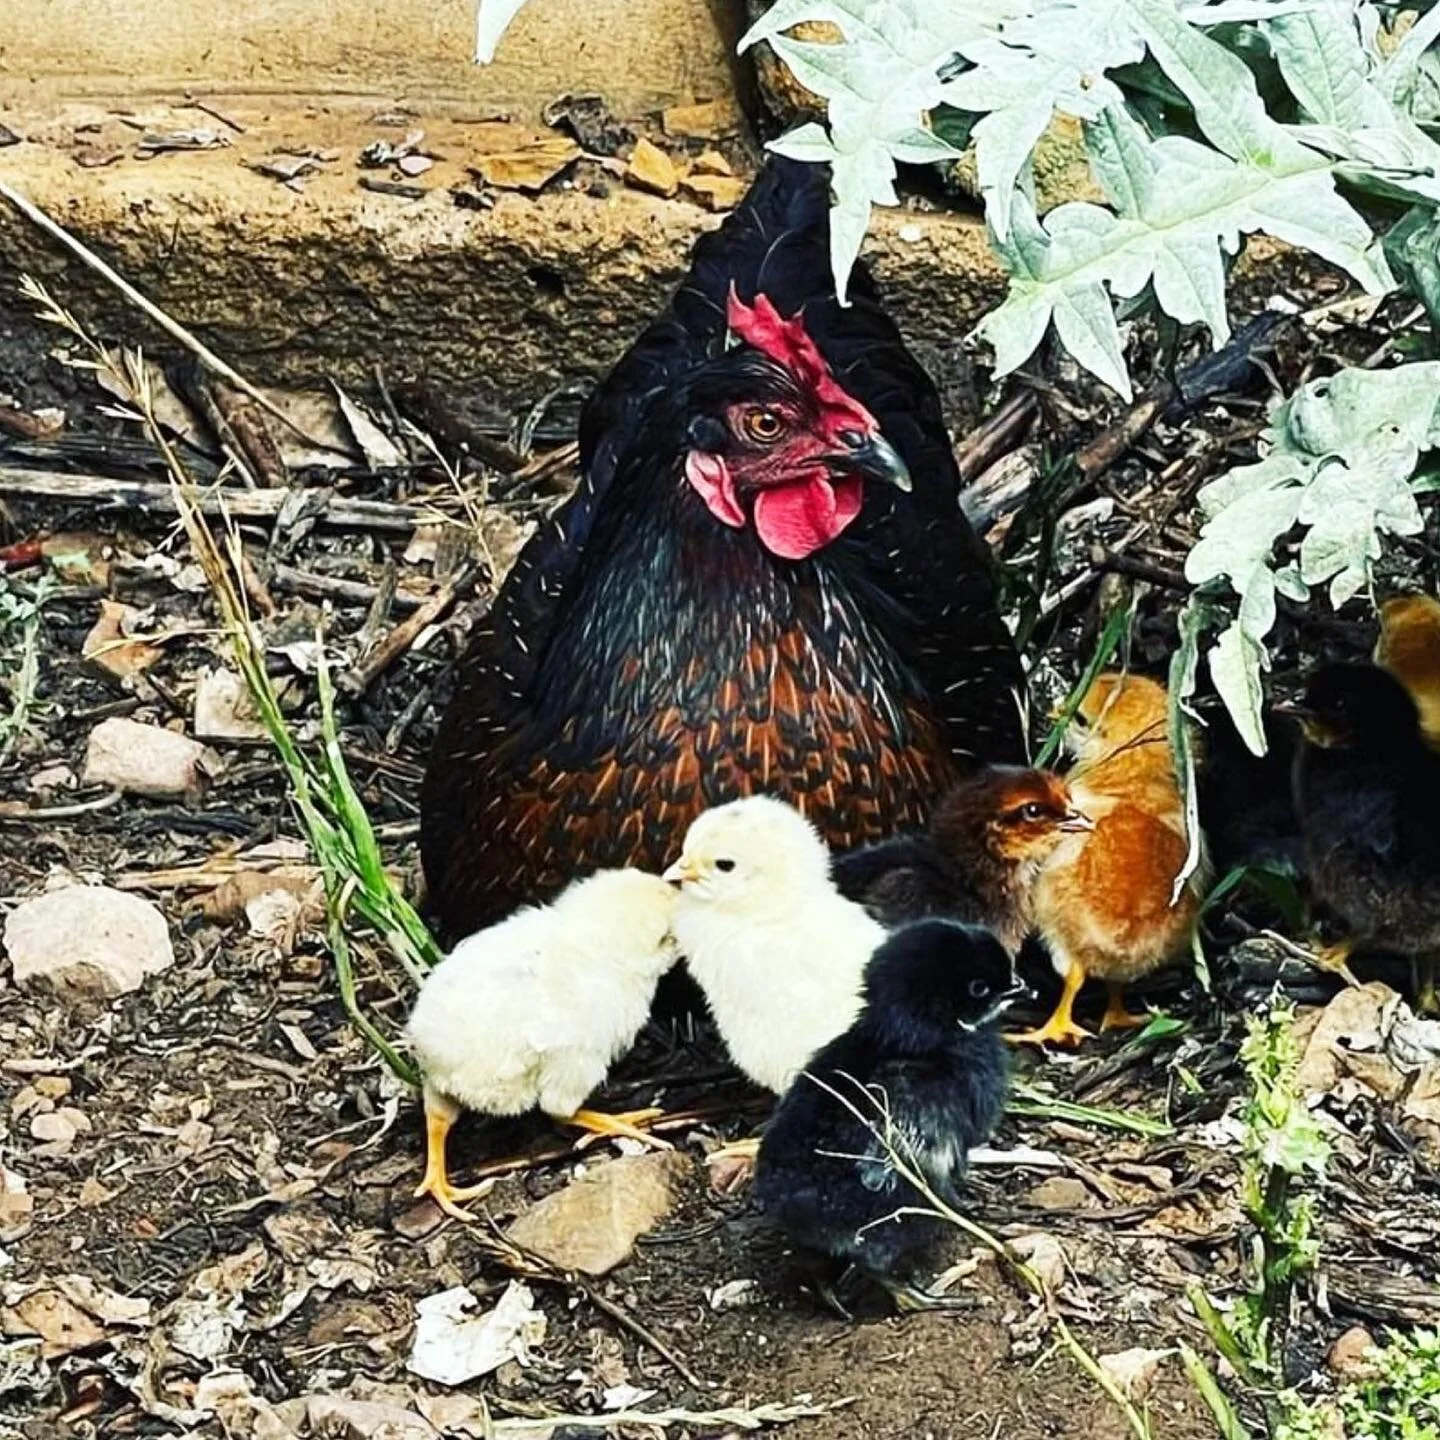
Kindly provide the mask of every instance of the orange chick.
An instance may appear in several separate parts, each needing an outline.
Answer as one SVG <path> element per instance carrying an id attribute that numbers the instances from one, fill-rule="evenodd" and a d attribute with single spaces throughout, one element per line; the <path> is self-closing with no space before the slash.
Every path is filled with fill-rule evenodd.
<path id="1" fill-rule="evenodd" d="M 1423 735 L 1432 749 L 1440 750 L 1440 600 L 1423 593 L 1395 595 L 1386 600 L 1380 608 L 1380 634 L 1374 653 L 1375 663 L 1389 671 L 1409 691 L 1419 710 Z"/>
<path id="2" fill-rule="evenodd" d="M 1065 984 L 1057 1008 L 1043 1027 L 1010 1038 L 1026 1043 L 1075 1045 L 1090 1034 L 1073 1020 L 1074 1001 L 1087 977 L 1103 979 L 1110 990 L 1101 1030 L 1143 1025 L 1124 1005 L 1123 986 L 1179 957 L 1188 948 L 1203 894 L 1199 875 L 1192 876 L 1174 904 L 1171 895 L 1188 853 L 1183 807 L 1167 727 L 1168 698 L 1164 686 L 1143 677 L 1110 673 L 1098 677 L 1083 700 L 1066 740 L 1076 760 L 1068 775 L 1073 803 L 1095 822 L 1089 833 L 1067 837 L 1039 873 L 1034 896 L 1034 921 Z"/>

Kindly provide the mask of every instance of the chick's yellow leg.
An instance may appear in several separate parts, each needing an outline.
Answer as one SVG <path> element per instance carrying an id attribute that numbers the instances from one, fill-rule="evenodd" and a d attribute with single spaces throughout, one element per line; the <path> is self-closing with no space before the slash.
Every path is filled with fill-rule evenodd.
<path id="1" fill-rule="evenodd" d="M 655 1149 L 673 1149 L 671 1143 L 648 1132 L 642 1127 L 662 1117 L 663 1111 L 657 1107 L 613 1115 L 581 1108 L 564 1120 L 564 1124 L 581 1129 L 591 1134 L 613 1137 L 625 1137 L 637 1140 Z"/>
<path id="2" fill-rule="evenodd" d="M 1130 1029 L 1142 1027 L 1150 1021 L 1147 1015 L 1138 1015 L 1131 1013 L 1125 1005 L 1123 986 L 1112 982 L 1107 984 L 1108 998 L 1107 1008 L 1101 1020 L 1100 1028 L 1102 1032 L 1114 1029 Z"/>
<path id="3" fill-rule="evenodd" d="M 1072 959 L 1066 974 L 1061 995 L 1054 1012 L 1041 1028 L 1006 1036 L 1013 1043 L 1042 1045 L 1048 1043 L 1069 1046 L 1077 1045 L 1092 1035 L 1073 1020 L 1073 1007 L 1076 997 L 1086 978 L 1084 968 Z"/>
<path id="4" fill-rule="evenodd" d="M 1357 945 L 1357 940 L 1353 937 L 1348 937 L 1337 942 L 1321 947 L 1314 955 L 1315 964 L 1320 968 L 1340 975 L 1348 985 L 1358 988 L 1360 983 L 1350 968 L 1349 960 Z"/>
<path id="5" fill-rule="evenodd" d="M 414 1193 L 417 1198 L 428 1196 L 445 1212 L 455 1218 L 466 1221 L 473 1218 L 457 1203 L 464 1200 L 481 1198 L 491 1190 L 496 1182 L 492 1179 L 469 1188 L 456 1188 L 450 1184 L 445 1156 L 445 1148 L 448 1134 L 459 1114 L 459 1109 L 451 1100 L 426 1088 L 424 1095 L 427 1141 L 427 1159 L 424 1177 Z"/>

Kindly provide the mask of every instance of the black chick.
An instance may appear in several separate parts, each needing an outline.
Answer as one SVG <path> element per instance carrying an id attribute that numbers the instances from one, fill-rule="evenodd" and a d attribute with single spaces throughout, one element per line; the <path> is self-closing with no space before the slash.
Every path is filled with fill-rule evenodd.
<path id="1" fill-rule="evenodd" d="M 756 1202 L 801 1246 L 844 1264 L 840 1284 L 860 1273 L 887 1289 L 900 1310 L 938 1308 L 948 1302 L 916 1286 L 903 1262 L 933 1239 L 942 1224 L 937 1218 L 896 1212 L 928 1203 L 923 1194 L 896 1170 L 885 1146 L 860 1115 L 886 1128 L 875 1107 L 878 1100 L 886 1107 L 892 1147 L 946 1203 L 955 1205 L 970 1149 L 988 1137 L 1001 1114 L 1007 1086 L 1008 1056 L 994 1021 L 1022 990 L 1009 955 L 989 931 L 943 919 L 929 919 L 901 928 L 876 950 L 866 968 L 863 1009 L 850 1029 L 820 1049 L 783 1097 L 764 1132 L 756 1168 Z M 824 1297 L 841 1309 L 833 1289 L 822 1285 Z"/>
<path id="2" fill-rule="evenodd" d="M 1073 806 L 1065 780 L 1048 771 L 989 764 L 954 786 L 935 807 L 927 833 L 902 836 L 842 854 L 832 862 L 832 877 L 843 896 L 864 905 L 874 918 L 891 927 L 932 915 L 989 927 L 1013 956 L 1032 927 L 1032 894 L 1036 876 L 1067 834 L 1093 829 L 1093 823 Z"/>
<path id="3" fill-rule="evenodd" d="M 1340 970 L 1350 950 L 1364 944 L 1410 957 L 1416 963 L 1417 1008 L 1436 1011 L 1435 969 L 1440 950 L 1440 757 L 1426 746 L 1416 704 L 1400 682 L 1384 670 L 1369 664 L 1330 664 L 1311 673 L 1301 701 L 1285 709 L 1299 717 L 1307 739 L 1296 759 L 1294 778 L 1295 804 L 1304 837 L 1306 863 L 1314 893 L 1350 926 L 1351 937 L 1330 960 Z"/>

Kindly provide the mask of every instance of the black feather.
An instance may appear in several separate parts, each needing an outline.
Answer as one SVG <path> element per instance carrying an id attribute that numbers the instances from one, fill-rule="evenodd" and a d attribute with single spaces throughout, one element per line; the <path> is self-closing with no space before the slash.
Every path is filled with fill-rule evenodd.
<path id="1" fill-rule="evenodd" d="M 850 1030 L 821 1049 L 783 1097 L 762 1138 L 755 1183 L 757 1203 L 802 1247 L 854 1263 L 874 1273 L 893 1276 L 906 1257 L 933 1238 L 937 1224 L 922 1217 L 891 1218 L 903 1207 L 928 1205 L 922 1193 L 896 1171 L 879 1139 L 843 1102 L 848 1099 L 865 1117 L 878 1118 L 875 1100 L 884 1102 L 897 1149 L 940 1197 L 954 1204 L 970 1150 L 989 1136 L 1003 1108 L 1008 1072 L 1006 1051 L 994 1022 L 1018 988 L 1009 956 L 987 931 L 942 920 L 926 920 L 897 931 L 875 953 L 866 969 L 865 1006 Z"/>

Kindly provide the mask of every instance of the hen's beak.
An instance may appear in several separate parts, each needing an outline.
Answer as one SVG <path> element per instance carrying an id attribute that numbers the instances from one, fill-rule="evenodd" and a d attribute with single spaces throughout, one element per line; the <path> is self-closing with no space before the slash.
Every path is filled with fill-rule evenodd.
<path id="1" fill-rule="evenodd" d="M 912 480 L 906 463 L 892 445 L 880 434 L 876 433 L 865 437 L 860 444 L 824 457 L 837 469 L 856 474 L 868 479 L 884 481 L 905 492 L 912 491 Z"/>
<path id="2" fill-rule="evenodd" d="M 1078 810 L 1072 809 L 1067 812 L 1057 828 L 1062 833 L 1085 833 L 1095 830 L 1095 823 L 1089 816 Z"/>
<path id="3" fill-rule="evenodd" d="M 688 860 L 683 856 L 664 871 L 662 878 L 667 882 L 678 887 L 687 882 L 693 882 L 700 878 L 698 868 L 692 860 Z"/>

